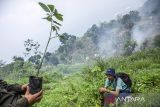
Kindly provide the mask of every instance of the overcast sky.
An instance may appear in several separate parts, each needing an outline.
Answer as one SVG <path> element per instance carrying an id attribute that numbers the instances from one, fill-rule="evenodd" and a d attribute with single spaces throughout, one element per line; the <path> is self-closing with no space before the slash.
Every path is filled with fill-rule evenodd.
<path id="1" fill-rule="evenodd" d="M 11 61 L 13 56 L 22 56 L 25 51 L 24 45 L 24 41 L 28 39 L 29 38 L 39 42 L 41 45 L 41 50 L 43 51 L 47 41 L 49 32 L 49 23 L 46 21 L 42 19 L 45 15 L 45 14 L 41 8 L 38 4 L 39 1 L 43 2 L 44 3 L 51 3 L 55 5 L 59 12 L 63 14 L 64 16 L 64 21 L 62 22 L 61 33 L 66 32 L 70 34 L 78 36 L 82 36 L 87 30 L 89 28 L 94 24 L 98 24 L 102 22 L 112 20 L 110 19 L 115 19 L 117 14 L 126 13 L 131 10 L 137 10 L 146 0 L 0 0 L 0 60 L 3 60 L 9 62 Z M 53 50 L 57 49 L 58 45 L 60 44 L 57 39 L 54 39 L 50 44 L 49 49 L 52 53 Z"/>

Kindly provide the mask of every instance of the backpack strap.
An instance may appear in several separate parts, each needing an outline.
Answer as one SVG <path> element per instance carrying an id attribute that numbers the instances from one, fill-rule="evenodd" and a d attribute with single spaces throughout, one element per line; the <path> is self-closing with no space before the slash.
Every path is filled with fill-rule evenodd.
<path id="1" fill-rule="evenodd" d="M 124 82 L 125 83 L 127 87 L 123 90 L 118 91 L 121 93 L 126 92 L 126 93 L 130 93 L 132 92 L 126 89 L 129 88 L 127 84 Z M 117 76 L 116 77 L 116 84 L 117 86 L 117 82 L 118 78 L 122 79 L 121 78 Z M 123 81 L 124 80 L 122 80 L 122 81 Z"/>

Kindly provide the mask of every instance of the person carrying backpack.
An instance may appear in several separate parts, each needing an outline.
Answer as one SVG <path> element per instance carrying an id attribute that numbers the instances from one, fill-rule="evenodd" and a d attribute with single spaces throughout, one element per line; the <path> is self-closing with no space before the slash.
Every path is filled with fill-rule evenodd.
<path id="1" fill-rule="evenodd" d="M 102 95 L 103 95 L 101 101 L 102 99 L 102 107 L 108 107 L 110 105 L 115 106 L 115 103 L 117 98 L 121 99 L 125 99 L 125 97 L 129 96 L 131 92 L 131 87 L 132 83 L 130 78 L 129 77 L 126 73 L 120 73 L 116 74 L 115 71 L 116 70 L 112 68 L 108 68 L 110 69 L 107 69 L 105 73 L 106 75 L 106 77 L 105 86 L 100 88 L 99 91 Z"/>

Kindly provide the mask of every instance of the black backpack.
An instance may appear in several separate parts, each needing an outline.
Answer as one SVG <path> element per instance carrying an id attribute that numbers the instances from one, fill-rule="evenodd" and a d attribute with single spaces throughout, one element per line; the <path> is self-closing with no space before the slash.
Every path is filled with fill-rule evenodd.
<path id="1" fill-rule="evenodd" d="M 123 82 L 127 85 L 128 88 L 131 88 L 132 84 L 132 80 L 130 79 L 129 75 L 123 72 L 119 72 L 121 73 L 117 73 L 116 76 L 117 80 L 119 78 L 121 78 Z"/>

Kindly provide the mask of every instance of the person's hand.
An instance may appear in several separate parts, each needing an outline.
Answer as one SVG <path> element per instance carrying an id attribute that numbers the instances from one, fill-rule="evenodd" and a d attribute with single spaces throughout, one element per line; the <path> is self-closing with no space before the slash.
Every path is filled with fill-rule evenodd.
<path id="1" fill-rule="evenodd" d="M 24 97 L 27 98 L 28 101 L 30 105 L 32 105 L 37 102 L 39 102 L 42 98 L 42 94 L 43 96 L 42 90 L 39 92 L 32 95 L 29 91 L 29 86 L 27 86 L 27 89 L 25 94 Z"/>
<path id="2" fill-rule="evenodd" d="M 26 91 L 28 84 L 25 84 L 21 86 L 21 90 L 24 91 Z"/>
<path id="3" fill-rule="evenodd" d="M 106 89 L 106 92 L 110 93 L 111 91 L 108 89 Z"/>
<path id="4" fill-rule="evenodd" d="M 100 94 L 101 93 L 102 93 L 106 92 L 106 88 L 102 87 L 99 89 Z"/>

